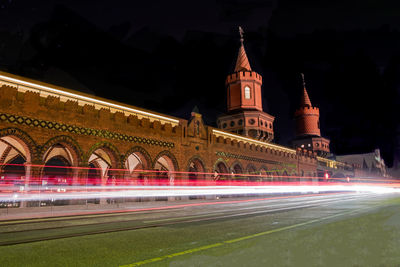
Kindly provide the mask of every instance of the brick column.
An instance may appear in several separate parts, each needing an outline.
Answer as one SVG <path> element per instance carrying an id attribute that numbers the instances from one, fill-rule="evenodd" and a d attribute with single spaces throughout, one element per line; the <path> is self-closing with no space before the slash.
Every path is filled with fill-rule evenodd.
<path id="1" fill-rule="evenodd" d="M 39 186 L 41 186 L 41 169 L 42 171 L 41 163 L 38 163 L 34 164 L 30 162 L 26 162 L 24 163 L 25 167 L 25 173 L 24 188 L 24 192 L 29 192 L 32 185 Z M 25 208 L 27 205 L 27 201 L 21 201 L 20 206 L 20 208 Z M 33 165 L 38 165 L 36 166 L 31 166 Z"/>
<path id="2" fill-rule="evenodd" d="M 88 166 L 79 166 L 79 168 L 74 168 L 73 171 L 73 182 L 72 184 L 76 186 L 77 184 L 78 186 L 81 185 L 86 186 L 88 176 L 88 172 L 89 172 Z"/>

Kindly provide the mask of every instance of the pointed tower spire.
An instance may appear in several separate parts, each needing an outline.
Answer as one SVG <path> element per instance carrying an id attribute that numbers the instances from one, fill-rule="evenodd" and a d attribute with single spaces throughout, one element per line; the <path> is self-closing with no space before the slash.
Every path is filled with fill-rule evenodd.
<path id="1" fill-rule="evenodd" d="M 311 102 L 306 89 L 305 84 L 305 80 L 304 75 L 302 72 L 301 74 L 303 82 L 303 95 L 301 101 L 301 107 L 312 107 Z"/>
<path id="2" fill-rule="evenodd" d="M 244 71 L 251 71 L 250 63 L 249 62 L 247 57 L 246 52 L 244 48 L 244 42 L 243 33 L 244 33 L 243 29 L 239 26 L 239 30 L 241 46 L 240 46 L 237 59 L 235 68 L 235 72 Z"/>

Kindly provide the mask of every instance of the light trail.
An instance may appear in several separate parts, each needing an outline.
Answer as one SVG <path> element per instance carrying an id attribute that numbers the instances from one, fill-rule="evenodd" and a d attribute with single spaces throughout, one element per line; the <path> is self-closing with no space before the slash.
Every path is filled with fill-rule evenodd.
<path id="1" fill-rule="evenodd" d="M 17 193 L 13 192 L 0 194 L 0 202 L 33 201 L 49 201 L 66 200 L 89 199 L 99 199 L 103 198 L 108 199 L 133 198 L 177 197 L 202 196 L 236 196 L 263 195 L 286 194 L 297 194 L 339 192 L 360 192 L 383 193 L 400 193 L 400 188 L 387 187 L 383 186 L 359 185 L 319 185 L 313 186 L 309 185 L 289 186 L 290 185 L 282 186 L 277 185 L 275 186 L 202 186 L 198 187 L 192 186 L 146 186 L 114 187 L 111 191 L 109 187 L 88 187 L 88 190 L 84 190 L 78 191 L 81 187 L 72 187 L 68 188 L 63 192 L 39 191 L 39 188 L 33 188 L 31 192 L 25 192 Z"/>
<path id="2" fill-rule="evenodd" d="M 157 175 L 168 175 L 178 179 L 182 178 L 187 179 L 189 175 L 204 176 L 204 178 L 215 178 L 216 175 L 223 179 L 227 177 L 234 179 L 252 178 L 271 179 L 276 179 L 276 178 L 292 180 L 313 180 L 317 179 L 321 180 L 340 181 L 344 181 L 348 179 L 352 181 L 359 181 L 399 183 L 400 179 L 389 179 L 381 177 L 348 177 L 344 178 L 330 177 L 327 179 L 323 177 L 286 175 L 279 175 L 272 173 L 280 170 L 274 169 L 275 170 L 264 171 L 267 173 L 259 173 L 255 174 L 247 173 L 232 173 L 204 172 L 175 171 L 163 170 L 150 170 L 140 169 L 134 170 L 124 169 L 108 168 L 107 171 L 110 172 L 114 171 L 117 172 L 122 172 L 131 175 L 143 175 L 149 178 L 158 177 Z M 102 168 L 88 167 L 64 166 L 43 165 L 35 164 L 10 164 L 0 163 L 0 166 L 6 166 L 23 167 L 30 166 L 30 167 L 62 169 L 69 170 L 69 169 L 76 170 L 93 170 L 102 171 Z M 62 172 L 54 172 L 53 170 L 52 175 L 66 175 Z M 72 177 L 62 177 L 65 179 L 72 179 Z M 32 179 L 39 179 L 36 177 L 32 177 Z M 116 178 L 120 180 L 126 178 Z"/>

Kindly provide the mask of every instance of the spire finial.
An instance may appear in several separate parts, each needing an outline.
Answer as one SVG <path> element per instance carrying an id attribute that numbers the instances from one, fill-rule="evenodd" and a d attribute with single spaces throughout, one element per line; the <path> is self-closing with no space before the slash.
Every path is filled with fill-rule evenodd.
<path id="1" fill-rule="evenodd" d="M 301 73 L 303 84 L 303 88 L 305 88 L 305 80 L 304 75 L 305 74 Z"/>
<path id="2" fill-rule="evenodd" d="M 240 40 L 241 44 L 239 48 L 238 58 L 237 59 L 236 63 L 235 72 L 242 71 L 251 71 L 251 68 L 245 51 L 243 42 L 244 42 L 243 34 L 244 32 L 241 26 L 237 27 L 239 28 Z"/>
<path id="3" fill-rule="evenodd" d="M 301 107 L 307 107 L 305 106 L 312 107 L 311 102 L 306 89 L 305 84 L 305 80 L 304 75 L 305 74 L 301 73 L 303 84 L 303 95 L 301 101 Z"/>
<path id="4" fill-rule="evenodd" d="M 241 26 L 237 27 L 239 28 L 240 40 L 243 45 L 244 39 L 243 35 L 244 33 L 244 32 Z"/>

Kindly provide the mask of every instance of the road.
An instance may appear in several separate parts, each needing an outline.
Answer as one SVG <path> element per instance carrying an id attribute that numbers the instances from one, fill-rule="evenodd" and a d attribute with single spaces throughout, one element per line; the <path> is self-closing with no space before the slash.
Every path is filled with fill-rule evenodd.
<path id="1" fill-rule="evenodd" d="M 142 209 L 133 208 L 98 214 L 86 214 L 71 216 L 0 221 L 0 255 L 2 255 L 2 266 L 117 266 L 121 265 L 134 266 L 144 265 L 157 266 L 299 266 L 303 263 L 309 266 L 345 264 L 364 263 L 368 256 L 378 252 L 374 244 L 364 248 L 365 240 L 384 223 L 391 220 L 389 235 L 384 227 L 381 232 L 373 233 L 379 236 L 390 236 L 381 242 L 380 247 L 393 247 L 400 238 L 400 217 L 396 217 L 400 208 L 400 194 L 350 193 L 338 193 L 311 194 L 279 196 L 251 197 L 234 199 L 226 198 L 215 200 L 196 200 L 188 202 L 162 203 Z M 395 251 L 391 255 L 386 248 L 387 255 L 375 263 L 400 264 L 400 253 Z M 346 255 L 331 256 L 347 246 Z M 357 227 L 363 220 L 361 232 Z M 332 246 L 338 239 L 342 242 Z"/>

